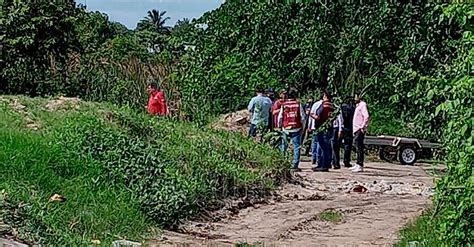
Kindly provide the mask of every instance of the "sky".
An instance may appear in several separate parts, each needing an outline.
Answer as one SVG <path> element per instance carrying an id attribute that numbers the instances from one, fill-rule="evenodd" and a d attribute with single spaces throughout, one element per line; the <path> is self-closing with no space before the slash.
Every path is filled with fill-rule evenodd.
<path id="1" fill-rule="evenodd" d="M 169 26 L 173 26 L 177 21 L 187 17 L 191 20 L 199 17 L 207 11 L 215 9 L 220 6 L 223 0 L 76 0 L 76 4 L 82 4 L 86 5 L 88 10 L 104 12 L 108 15 L 110 20 L 122 23 L 130 29 L 134 29 L 137 23 L 146 16 L 148 10 L 155 9 L 167 12 L 166 16 L 171 18 L 167 23 Z"/>

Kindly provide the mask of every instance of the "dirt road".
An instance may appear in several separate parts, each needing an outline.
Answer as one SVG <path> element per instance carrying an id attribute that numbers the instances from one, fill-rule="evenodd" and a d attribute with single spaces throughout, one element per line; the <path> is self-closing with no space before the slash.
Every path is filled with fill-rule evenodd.
<path id="1" fill-rule="evenodd" d="M 311 171 L 309 162 L 303 162 L 301 166 L 303 171 L 295 174 L 296 184 L 286 184 L 279 189 L 273 198 L 263 203 L 250 206 L 232 214 L 228 212 L 225 218 L 217 222 L 189 222 L 180 228 L 187 234 L 166 231 L 161 239 L 148 243 L 152 246 L 231 246 L 236 243 L 259 243 L 268 246 L 391 246 L 397 239 L 398 230 L 430 205 L 433 185 L 432 179 L 427 172 L 429 165 L 409 166 L 379 163 L 367 163 L 365 172 L 354 174 L 344 168 L 326 173 L 316 173 Z"/>

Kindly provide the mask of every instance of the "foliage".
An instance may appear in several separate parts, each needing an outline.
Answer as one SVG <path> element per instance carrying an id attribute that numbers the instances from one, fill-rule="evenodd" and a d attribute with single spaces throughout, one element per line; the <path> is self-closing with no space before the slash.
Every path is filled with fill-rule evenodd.
<path id="1" fill-rule="evenodd" d="M 443 245 L 436 235 L 436 232 L 432 230 L 435 226 L 432 216 L 432 211 L 425 211 L 420 217 L 413 221 L 408 224 L 405 228 L 400 231 L 400 241 L 393 246 L 400 247 L 404 247 L 411 246 L 410 243 L 412 243 L 412 245 L 425 247 L 432 246 L 446 246 L 445 244 Z"/>
<path id="2" fill-rule="evenodd" d="M 450 5 L 445 10 L 445 16 L 452 17 L 462 24 L 468 26 L 468 30 L 464 34 L 463 42 L 460 46 L 460 54 L 454 63 L 446 69 L 446 73 L 439 78 L 439 87 L 431 87 L 430 90 L 444 94 L 446 101 L 439 105 L 436 110 L 437 115 L 445 119 L 444 140 L 447 153 L 447 175 L 437 183 L 436 209 L 435 213 L 440 216 L 437 228 L 443 241 L 460 246 L 470 244 L 474 238 L 474 232 L 471 227 L 474 223 L 474 207 L 473 203 L 474 193 L 474 144 L 473 140 L 474 132 L 473 126 L 474 122 L 473 108 L 474 104 L 474 78 L 473 73 L 474 49 L 472 45 L 474 41 L 474 28 L 473 24 L 474 9 L 473 5 Z"/>
<path id="3" fill-rule="evenodd" d="M 429 223 L 434 229 L 434 235 L 419 229 L 419 234 L 425 234 L 436 239 L 427 239 L 426 241 L 440 242 L 445 245 L 456 246 L 466 246 L 472 243 L 474 236 L 472 229 L 473 221 L 474 176 L 473 172 L 474 156 L 473 130 L 474 116 L 473 112 L 474 100 L 474 79 L 473 72 L 474 50 L 473 46 L 474 40 L 474 28 L 473 21 L 474 9 L 472 5 L 466 4 L 449 4 L 443 8 L 442 18 L 448 18 L 451 22 L 465 27 L 462 40 L 457 41 L 458 55 L 454 61 L 436 72 L 433 77 L 420 78 L 417 95 L 425 105 L 432 104 L 439 101 L 432 99 L 437 98 L 444 100 L 434 105 L 436 111 L 425 117 L 438 118 L 442 128 L 435 131 L 441 133 L 443 142 L 447 155 L 444 159 L 447 163 L 447 171 L 445 176 L 437 183 L 434 213 Z M 427 113 L 422 110 L 419 114 L 422 116 Z M 422 218 L 420 222 L 427 220 Z M 425 91 L 426 95 L 421 96 Z"/>
<path id="4" fill-rule="evenodd" d="M 70 52 L 79 50 L 79 43 L 74 26 L 75 17 L 77 10 L 73 1 L 63 1 L 62 5 L 53 2 L 37 1 L 30 3 L 30 1 L 22 1 L 4 0 L 2 6 L 2 13 L 0 21 L 2 28 L 2 59 L 0 64 L 1 70 L 0 79 L 2 84 L 0 92 L 20 92 L 32 95 L 45 94 L 54 94 L 61 90 L 62 85 L 52 84 L 48 78 L 55 76 L 65 76 L 64 64 Z"/>
<path id="5" fill-rule="evenodd" d="M 165 26 L 166 21 L 170 19 L 169 17 L 163 17 L 166 15 L 166 11 L 161 12 L 155 9 L 148 11 L 148 15 L 142 20 L 137 24 L 137 30 L 149 30 L 157 33 L 164 34 L 168 33 L 170 28 Z"/>
<path id="6" fill-rule="evenodd" d="M 207 13 L 198 20 L 180 22 L 170 30 L 166 25 L 165 11 L 153 11 L 132 31 L 119 24 L 110 22 L 105 14 L 87 11 L 70 0 L 56 3 L 4 0 L 0 17 L 2 46 L 0 93 L 14 94 L 79 96 L 87 100 L 107 101 L 141 110 L 146 101 L 146 78 L 155 77 L 168 94 L 173 115 L 203 124 L 217 114 L 242 109 L 258 87 L 282 88 L 292 86 L 309 93 L 321 88 L 328 88 L 339 98 L 349 94 L 360 93 L 364 95 L 372 115 L 370 134 L 389 134 L 427 138 L 443 142 L 447 152 L 447 176 L 438 182 L 433 225 L 440 242 L 455 245 L 466 245 L 472 237 L 472 221 L 473 107 L 473 13 L 472 4 L 421 1 L 406 3 L 387 1 L 367 3 L 333 1 L 329 3 L 302 1 L 273 2 L 251 1 L 226 1 L 216 10 Z M 230 186 L 247 189 L 259 181 L 254 173 L 242 172 L 241 162 L 251 166 L 253 158 L 240 158 L 242 153 L 257 154 L 247 150 L 252 144 L 221 133 L 206 131 L 202 135 L 193 127 L 163 120 L 151 124 L 175 139 L 150 138 L 141 128 L 161 136 L 145 124 L 148 120 L 129 112 L 121 114 L 114 113 L 114 124 L 101 122 L 95 118 L 81 119 L 90 125 L 81 126 L 68 122 L 62 130 L 70 134 L 69 139 L 59 131 L 50 138 L 63 141 L 80 140 L 74 146 L 81 152 L 106 142 L 101 152 L 95 154 L 107 169 L 123 176 L 109 178 L 127 186 L 135 195 L 142 190 L 154 190 L 159 186 L 163 191 L 139 194 L 140 207 L 147 210 L 149 217 L 162 219 L 163 224 L 172 224 L 176 218 L 191 214 L 205 201 L 220 198 L 212 188 Z M 163 175 L 164 180 L 142 183 L 137 181 L 136 174 L 147 173 L 138 163 L 150 164 L 150 171 Z M 231 158 L 209 147 L 216 137 L 234 140 L 223 144 Z M 168 149 L 175 144 L 195 148 L 192 157 L 183 149 Z M 91 132 L 91 126 L 102 126 L 109 135 Z M 168 211 L 166 206 L 151 203 L 157 198 L 171 205 Z M 179 196 L 167 197 L 171 184 Z M 140 158 L 127 165 L 120 160 L 132 160 L 136 153 Z M 214 178 L 217 182 L 207 182 L 199 174 Z M 228 147 L 243 145 L 239 154 Z M 202 139 L 183 138 L 190 132 Z M 223 161 L 231 162 L 225 169 L 217 165 Z M 217 170 L 199 166 L 199 161 Z M 228 176 L 235 178 L 231 181 L 221 181 Z M 114 127 L 121 126 L 123 130 L 117 131 Z M 184 49 L 191 44 L 195 49 Z M 34 143 L 40 146 L 51 143 Z M 80 132 L 69 131 L 77 128 Z"/>
<path id="7" fill-rule="evenodd" d="M 196 27 L 195 23 L 186 18 L 182 20 L 178 20 L 174 27 L 171 30 L 170 36 L 168 36 L 167 42 L 169 46 L 167 50 L 170 50 L 176 53 L 177 56 L 182 56 L 186 54 L 186 49 L 193 49 L 189 47 L 194 47 L 195 42 L 195 38 L 200 29 Z"/>
<path id="8" fill-rule="evenodd" d="M 90 245 L 91 240 L 98 239 L 107 245 L 118 238 L 126 238 L 138 240 L 147 237 L 146 233 L 150 226 L 145 216 L 140 210 L 140 205 L 135 196 L 120 183 L 112 184 L 108 181 L 103 181 L 101 175 L 104 171 L 102 165 L 94 160 L 88 155 L 72 147 L 61 146 L 56 138 L 47 132 L 35 132 L 24 127 L 26 117 L 20 112 L 14 111 L 7 101 L 1 99 L 0 107 L 0 194 L 0 223 L 10 225 L 10 232 L 2 232 L 2 237 L 10 237 L 23 240 L 31 244 L 38 243 L 49 243 L 49 245 Z M 25 104 L 31 112 L 30 118 L 40 121 L 45 125 L 49 124 L 60 125 L 66 121 L 70 121 L 70 116 L 57 116 L 65 113 L 47 114 L 44 110 L 40 110 L 38 106 L 43 106 L 46 102 L 42 100 L 28 100 L 22 99 L 21 103 Z M 48 202 L 49 197 L 56 193 L 66 197 L 66 202 Z M 62 135 L 71 137 L 76 130 L 68 129 Z M 43 126 L 47 128 L 52 126 Z"/>
<path id="9" fill-rule="evenodd" d="M 177 79 L 183 101 L 190 103 L 182 107 L 187 114 L 204 121 L 199 115 L 212 115 L 243 108 L 255 86 L 282 87 L 293 86 L 304 92 L 326 86 L 339 96 L 362 92 L 370 105 L 384 104 L 396 109 L 392 118 L 398 118 L 405 122 L 420 122 L 420 129 L 424 128 L 428 131 L 414 131 L 415 135 L 427 137 L 431 134 L 426 127 L 432 125 L 439 129 L 438 120 L 426 117 L 414 118 L 421 109 L 426 116 L 434 111 L 434 105 L 427 105 L 418 98 L 418 93 L 409 93 L 420 77 L 431 75 L 444 64 L 448 63 L 456 52 L 456 44 L 451 41 L 460 39 L 461 26 L 441 17 L 441 4 L 421 2 L 405 4 L 394 2 L 383 2 L 369 4 L 334 2 L 327 4 L 316 2 L 299 2 L 279 3 L 226 1 L 219 9 L 207 13 L 195 23 L 206 27 L 195 33 L 196 51 L 187 59 L 183 59 L 181 71 Z M 203 97 L 199 92 L 211 92 Z M 212 103 L 213 107 L 201 108 Z"/>
<path id="10" fill-rule="evenodd" d="M 163 32 L 157 33 L 155 29 L 135 31 L 128 30 L 121 24 L 109 21 L 107 15 L 99 12 L 89 12 L 82 6 L 76 6 L 73 0 L 53 3 L 8 0 L 2 3 L 2 13 L 7 13 L 0 16 L 0 23 L 2 23 L 2 54 L 5 54 L 0 61 L 2 68 L 0 94 L 55 95 L 78 96 L 87 100 L 106 101 L 131 106 L 141 109 L 146 102 L 146 79 L 150 77 L 157 79 L 168 95 L 177 95 L 176 88 L 171 87 L 170 78 L 177 56 L 183 54 L 184 47 L 180 45 L 169 45 L 172 35 L 164 24 L 167 19 L 160 14 L 159 24 Z M 150 22 L 156 21 L 153 10 Z M 177 105 L 172 104 L 173 113 L 176 112 Z M 174 103 L 175 97 L 168 98 Z"/>
<path id="11" fill-rule="evenodd" d="M 93 12 L 87 12 L 85 7 L 79 6 L 77 9 L 76 20 L 74 23 L 74 27 L 80 43 L 81 48 L 83 53 L 87 53 L 92 52 L 97 50 L 106 42 L 110 40 L 119 35 L 127 34 L 129 31 L 125 26 L 119 23 L 115 22 L 111 22 L 106 14 L 97 11 Z"/>
<path id="12" fill-rule="evenodd" d="M 142 239 L 151 222 L 159 226 L 170 226 L 185 218 L 197 214 L 199 210 L 222 207 L 222 199 L 237 196 L 253 197 L 265 194 L 286 177 L 289 164 L 278 152 L 263 145 L 258 145 L 235 134 L 216 131 L 166 119 L 155 119 L 127 108 L 121 109 L 102 104 L 81 102 L 75 104 L 66 104 L 54 111 L 47 111 L 46 106 L 49 101 L 44 99 L 33 99 L 3 96 L 0 102 L 0 147 L 0 187 L 9 196 L 4 221 L 20 232 L 19 238 L 37 243 L 68 245 L 88 245 L 92 239 L 98 239 L 107 244 L 118 238 Z M 63 203 L 50 203 L 47 198 L 55 193 L 63 195 L 68 199 Z M 36 130 L 25 127 L 29 121 L 34 121 L 41 129 Z M 26 107 L 15 108 L 21 104 Z"/>

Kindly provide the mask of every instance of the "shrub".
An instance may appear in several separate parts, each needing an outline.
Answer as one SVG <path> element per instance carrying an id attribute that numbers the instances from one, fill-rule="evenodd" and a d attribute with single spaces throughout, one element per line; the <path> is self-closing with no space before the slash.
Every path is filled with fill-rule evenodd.
<path id="1" fill-rule="evenodd" d="M 62 106 L 51 112 L 45 109 L 48 100 L 11 97 L 2 97 L 0 101 L 0 147 L 0 186 L 8 196 L 5 221 L 20 232 L 19 238 L 35 243 L 70 245 L 89 244 L 92 239 L 98 239 L 108 244 L 117 236 L 138 239 L 146 238 L 150 225 L 169 227 L 186 218 L 198 214 L 203 208 L 214 209 L 222 206 L 222 199 L 240 196 L 255 197 L 264 195 L 286 177 L 289 162 L 276 151 L 235 134 L 222 132 L 165 119 L 156 119 L 128 108 L 118 108 L 102 104 L 82 102 Z M 50 203 L 47 198 L 55 193 L 63 195 L 68 199 L 63 203 Z M 25 125 L 33 120 L 39 126 L 39 130 L 29 129 Z"/>

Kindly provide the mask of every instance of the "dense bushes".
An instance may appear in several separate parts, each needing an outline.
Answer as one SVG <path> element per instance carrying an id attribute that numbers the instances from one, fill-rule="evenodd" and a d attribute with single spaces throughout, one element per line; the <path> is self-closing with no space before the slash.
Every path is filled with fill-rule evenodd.
<path id="1" fill-rule="evenodd" d="M 0 63 L 0 94 L 24 94 L 32 96 L 52 96 L 56 95 L 75 96 L 94 101 L 107 101 L 122 105 L 128 105 L 141 109 L 146 101 L 146 79 L 152 77 L 160 81 L 169 96 L 173 92 L 169 82 L 175 60 L 175 52 L 182 50 L 177 41 L 173 41 L 173 45 L 168 45 L 167 37 L 163 38 L 161 34 L 148 30 L 131 31 L 121 24 L 109 21 L 107 15 L 97 12 L 88 12 L 82 6 L 78 6 L 72 1 L 64 1 L 57 3 L 6 0 L 2 2 L 2 14 L 0 20 L 2 24 L 1 35 L 3 39 L 1 48 L 2 56 Z M 152 49 L 158 45 L 162 47 L 173 47 L 159 52 Z M 172 111 L 176 108 L 173 104 Z"/>
<path id="2" fill-rule="evenodd" d="M 426 117 L 416 118 L 417 113 L 423 112 L 422 117 L 433 113 L 436 104 L 443 101 L 442 96 L 433 97 L 431 105 L 426 105 L 419 97 L 427 92 L 417 80 L 433 74 L 454 58 L 457 51 L 456 41 L 461 37 L 462 26 L 441 14 L 443 5 L 424 2 L 404 4 L 396 2 L 383 2 L 369 4 L 333 2 L 325 4 L 319 2 L 303 3 L 276 3 L 227 1 L 218 9 L 205 14 L 197 23 L 204 24 L 206 28 L 195 34 L 196 51 L 184 61 L 177 82 L 181 90 L 183 101 L 188 102 L 182 109 L 192 116 L 214 114 L 231 111 L 245 106 L 255 87 L 263 85 L 276 87 L 293 86 L 304 92 L 323 87 L 328 87 L 339 96 L 363 92 L 370 106 L 383 105 L 395 109 L 388 118 L 416 124 L 414 135 L 437 138 L 433 131 L 440 128 L 439 120 Z M 212 104 L 212 108 L 201 108 Z"/>
<path id="3" fill-rule="evenodd" d="M 436 226 L 439 233 L 440 239 L 455 246 L 464 246 L 472 243 L 474 236 L 472 228 L 474 224 L 474 206 L 473 202 L 474 194 L 474 111 L 474 71 L 474 5 L 452 5 L 445 9 L 446 16 L 461 24 L 466 26 L 467 31 L 463 33 L 463 39 L 459 46 L 459 55 L 455 62 L 446 68 L 445 72 L 438 77 L 435 83 L 429 85 L 431 91 L 435 94 L 442 94 L 446 97 L 446 101 L 437 107 L 436 114 L 444 120 L 443 138 L 447 153 L 447 174 L 437 183 L 436 208 L 435 215 L 438 221 Z"/>
<path id="4" fill-rule="evenodd" d="M 404 240 L 415 240 L 427 246 L 437 243 L 452 246 L 469 246 L 474 238 L 474 231 L 472 230 L 474 209 L 473 199 L 474 185 L 474 144 L 473 140 L 474 132 L 473 126 L 474 122 L 474 78 L 473 74 L 474 48 L 474 5 L 451 4 L 444 7 L 442 17 L 457 25 L 463 26 L 465 30 L 462 34 L 463 38 L 458 41 L 453 41 L 458 49 L 457 55 L 453 62 L 446 65 L 435 72 L 433 76 L 420 78 L 416 87 L 412 92 L 412 97 L 416 99 L 426 107 L 436 107 L 435 112 L 423 110 L 418 114 L 419 118 L 437 119 L 438 124 L 434 130 L 425 125 L 426 131 L 433 131 L 439 133 L 447 153 L 446 157 L 441 157 L 446 161 L 447 169 L 446 174 L 438 181 L 433 212 L 423 217 L 413 225 L 414 231 L 410 232 L 410 230 L 402 232 Z M 438 105 L 436 99 L 443 99 Z M 426 237 L 435 239 L 426 239 Z"/>
<path id="5" fill-rule="evenodd" d="M 285 159 L 275 160 L 268 156 L 271 152 L 262 147 L 253 148 L 253 143 L 237 139 L 229 134 L 220 133 L 203 130 L 201 132 L 184 124 L 162 120 L 150 119 L 139 114 L 114 112 L 110 119 L 127 132 L 117 132 L 116 127 L 111 127 L 92 119 L 90 123 L 82 121 L 74 121 L 66 129 L 76 129 L 81 135 L 73 138 L 64 136 L 66 142 L 60 145 L 68 145 L 67 142 L 79 142 L 85 153 L 89 154 L 99 162 L 105 164 L 110 181 L 120 181 L 136 192 L 146 215 L 163 225 L 169 225 L 184 217 L 196 213 L 198 209 L 212 206 L 212 201 L 230 196 L 237 196 L 244 195 L 253 196 L 265 194 L 265 189 L 272 187 L 273 181 L 260 175 L 264 173 L 272 174 L 280 179 L 284 179 Z M 259 169 L 258 173 L 249 172 L 245 164 Z M 98 132 L 94 130 L 92 126 L 100 127 L 102 131 Z"/>
<path id="6" fill-rule="evenodd" d="M 48 100 L 20 98 L 19 102 L 12 97 L 3 97 L 0 101 L 0 146 L 5 147 L 0 153 L 0 187 L 7 196 L 3 221 L 19 231 L 19 237 L 28 241 L 68 245 L 87 244 L 93 239 L 109 242 L 118 236 L 139 239 L 146 237 L 145 233 L 151 222 L 161 226 L 170 226 L 182 219 L 197 213 L 199 209 L 221 207 L 222 199 L 234 196 L 245 196 L 250 197 L 263 195 L 286 177 L 286 169 L 289 165 L 285 158 L 275 151 L 234 134 L 215 131 L 165 119 L 158 119 L 127 109 L 121 109 L 93 103 L 65 104 L 58 110 L 51 112 L 44 110 Z M 48 197 L 55 193 L 63 195 L 68 199 L 63 203 L 48 203 Z M 31 121 L 41 128 L 36 130 L 25 127 Z"/>

